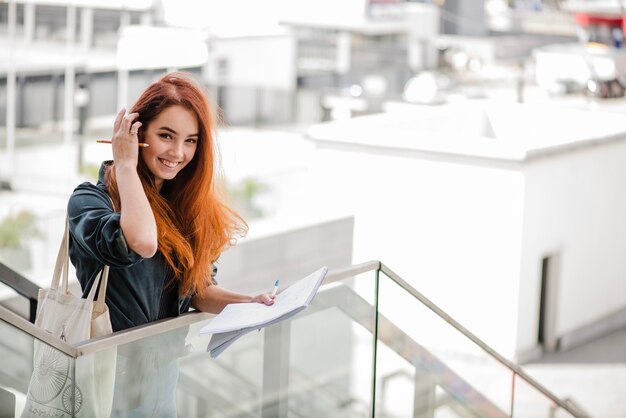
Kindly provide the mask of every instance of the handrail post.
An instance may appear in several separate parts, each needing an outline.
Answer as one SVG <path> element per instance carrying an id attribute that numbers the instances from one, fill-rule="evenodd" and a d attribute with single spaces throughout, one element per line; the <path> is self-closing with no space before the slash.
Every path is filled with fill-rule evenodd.
<path id="1" fill-rule="evenodd" d="M 29 321 L 33 323 L 35 323 L 36 317 L 37 308 L 38 304 L 38 300 L 36 299 L 29 298 Z"/>
<path id="2" fill-rule="evenodd" d="M 515 403 L 516 385 L 517 373 L 513 371 L 512 378 L 511 394 L 510 407 L 510 416 L 513 417 L 515 416 Z"/>
<path id="3" fill-rule="evenodd" d="M 414 379 L 414 393 L 413 418 L 434 418 L 436 406 L 436 386 L 431 374 L 423 371 L 418 371 L 416 368 Z"/>
<path id="4" fill-rule="evenodd" d="M 15 410 L 16 398 L 15 394 L 1 387 L 0 388 L 0 416 L 13 416 Z"/>
<path id="5" fill-rule="evenodd" d="M 377 375 L 376 371 L 377 361 L 378 328 L 379 302 L 379 283 L 380 267 L 375 272 L 375 292 L 374 299 L 375 303 L 374 316 L 373 343 L 372 366 L 372 386 L 371 403 L 372 401 L 371 410 L 371 417 L 376 417 L 376 398 L 377 394 L 376 390 L 377 382 Z"/>
<path id="6" fill-rule="evenodd" d="M 264 418 L 286 418 L 288 414 L 289 370 L 290 356 L 290 322 L 284 322 L 264 328 L 263 371 L 262 402 L 262 407 L 261 416 Z"/>

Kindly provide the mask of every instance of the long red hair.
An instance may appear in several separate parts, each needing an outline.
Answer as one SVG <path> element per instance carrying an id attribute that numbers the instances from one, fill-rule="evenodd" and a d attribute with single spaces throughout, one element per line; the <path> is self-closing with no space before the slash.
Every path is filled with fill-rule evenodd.
<path id="1" fill-rule="evenodd" d="M 192 160 L 175 178 L 164 183 L 160 192 L 156 188 L 153 176 L 140 156 L 138 164 L 138 172 L 155 217 L 158 233 L 158 247 L 173 272 L 175 279 L 180 281 L 181 294 L 194 294 L 210 284 L 211 264 L 216 261 L 222 252 L 247 232 L 247 224 L 237 213 L 225 204 L 218 189 L 217 175 L 221 172 L 214 135 L 216 120 L 203 89 L 186 73 L 175 72 L 166 75 L 148 87 L 139 98 L 130 112 L 138 112 L 142 127 L 139 133 L 139 142 L 143 141 L 141 133 L 164 109 L 177 105 L 183 106 L 196 115 L 199 131 L 199 138 L 195 154 Z M 120 209 L 120 199 L 115 177 L 115 170 L 110 167 L 106 174 L 105 182 L 116 208 Z"/>

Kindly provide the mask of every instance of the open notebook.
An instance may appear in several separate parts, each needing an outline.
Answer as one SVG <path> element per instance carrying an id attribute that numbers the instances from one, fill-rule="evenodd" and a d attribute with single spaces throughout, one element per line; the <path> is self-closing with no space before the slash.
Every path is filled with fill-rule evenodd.
<path id="1" fill-rule="evenodd" d="M 327 272 L 327 267 L 323 267 L 292 284 L 277 295 L 274 304 L 270 306 L 258 303 L 243 303 L 229 304 L 216 317 L 200 330 L 200 335 L 213 334 L 207 348 L 212 357 L 216 357 L 237 339 L 248 332 L 266 327 L 289 318 L 306 308 L 315 296 Z"/>

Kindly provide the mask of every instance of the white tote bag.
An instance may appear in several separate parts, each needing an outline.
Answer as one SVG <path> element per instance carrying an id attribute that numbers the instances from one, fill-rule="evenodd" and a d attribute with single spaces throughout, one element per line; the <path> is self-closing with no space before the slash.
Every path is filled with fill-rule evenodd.
<path id="1" fill-rule="evenodd" d="M 29 385 L 26 404 L 21 417 L 63 416 L 90 417 L 110 417 L 114 385 L 116 362 L 116 352 L 115 348 L 80 357 L 73 363 L 65 354 L 35 339 L 34 350 L 34 368 Z M 55 336 L 70 344 L 74 344 L 93 338 L 109 334 L 112 330 L 108 308 L 105 303 L 105 297 L 108 278 L 109 267 L 105 266 L 94 282 L 86 299 L 74 295 L 68 290 L 69 250 L 69 233 L 66 219 L 65 231 L 58 255 L 50 288 L 39 290 L 37 311 L 35 324 Z M 98 296 L 94 299 L 99 284 Z"/>

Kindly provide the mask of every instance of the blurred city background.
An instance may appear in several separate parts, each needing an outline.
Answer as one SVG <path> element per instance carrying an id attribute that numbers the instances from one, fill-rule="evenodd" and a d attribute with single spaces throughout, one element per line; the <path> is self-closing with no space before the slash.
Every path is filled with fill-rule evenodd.
<path id="1" fill-rule="evenodd" d="M 250 224 L 250 234 L 220 259 L 218 280 L 222 286 L 248 292 L 262 290 L 278 276 L 298 277 L 323 264 L 335 269 L 370 260 L 380 260 L 504 356 L 520 364 L 548 388 L 595 417 L 626 417 L 626 229 L 626 124 L 624 20 L 626 15 L 622 1 L 524 0 L 340 0 L 195 1 L 191 0 L 0 0 L 0 261 L 42 287 L 48 286 L 62 234 L 67 198 L 81 181 L 95 182 L 100 162 L 111 158 L 110 146 L 94 142 L 111 137 L 115 113 L 132 104 L 144 88 L 168 70 L 189 71 L 203 84 L 223 118 L 217 130 L 228 198 Z M 403 391 L 393 390 L 385 416 L 414 416 L 394 398 Z M 0 303 L 20 310 L 12 289 L 1 287 Z"/>

